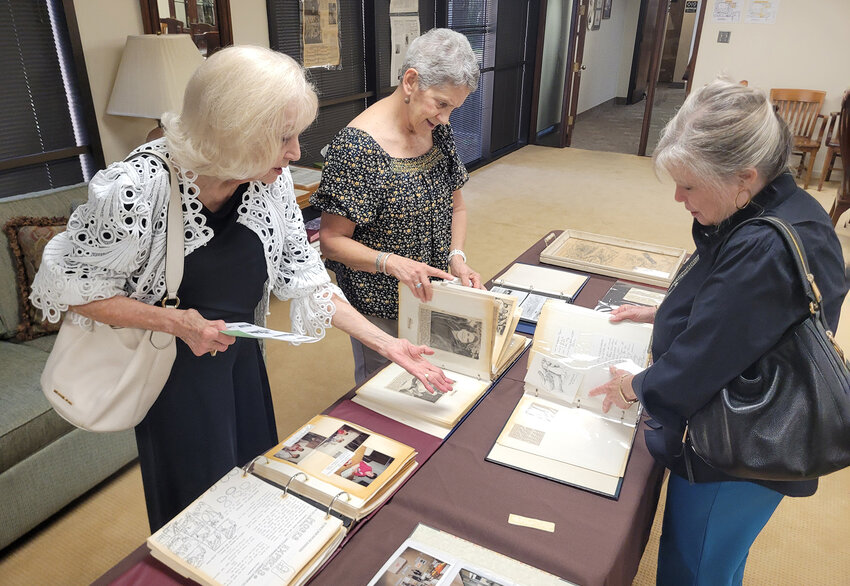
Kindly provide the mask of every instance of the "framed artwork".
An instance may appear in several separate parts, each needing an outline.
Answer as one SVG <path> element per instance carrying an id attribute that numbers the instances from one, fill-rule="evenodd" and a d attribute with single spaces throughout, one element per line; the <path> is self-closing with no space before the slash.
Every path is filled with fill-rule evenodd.
<path id="1" fill-rule="evenodd" d="M 540 262 L 614 277 L 636 282 L 665 287 L 669 287 L 674 276 L 685 260 L 686 253 L 684 249 L 571 230 L 566 230 L 540 253 Z"/>
<path id="2" fill-rule="evenodd" d="M 598 30 L 600 27 L 603 11 L 603 0 L 589 0 L 588 7 L 587 26 L 589 31 Z"/>
<path id="3" fill-rule="evenodd" d="M 603 0 L 603 4 L 602 19 L 610 19 L 613 0 Z"/>

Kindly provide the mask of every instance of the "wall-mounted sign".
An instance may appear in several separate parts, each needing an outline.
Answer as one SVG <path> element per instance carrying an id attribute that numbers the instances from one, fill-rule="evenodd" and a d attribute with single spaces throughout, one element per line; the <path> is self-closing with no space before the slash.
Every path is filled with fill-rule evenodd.
<path id="1" fill-rule="evenodd" d="M 687 13 L 693 13 L 697 12 L 699 2 L 696 0 L 686 0 L 684 12 Z"/>

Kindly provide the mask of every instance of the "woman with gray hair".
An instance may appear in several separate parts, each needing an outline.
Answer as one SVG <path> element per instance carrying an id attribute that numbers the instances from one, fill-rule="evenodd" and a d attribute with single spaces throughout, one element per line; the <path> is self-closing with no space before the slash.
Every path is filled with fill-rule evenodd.
<path id="1" fill-rule="evenodd" d="M 664 130 L 654 154 L 655 168 L 670 175 L 676 183 L 675 197 L 693 217 L 692 235 L 697 249 L 674 280 L 663 303 L 657 309 L 625 305 L 615 309 L 610 320 L 654 323 L 651 366 L 635 376 L 612 367 L 612 380 L 590 392 L 603 397 L 604 410 L 640 401 L 651 417 L 645 436 L 647 446 L 657 461 L 670 469 L 657 572 L 657 584 L 741 584 L 749 548 L 784 496 L 809 496 L 816 491 L 817 481 L 751 481 L 728 476 L 699 459 L 682 441 L 689 418 L 776 344 L 787 330 L 807 317 L 808 307 L 795 265 L 779 233 L 763 223 L 745 225 L 730 235 L 743 221 L 760 216 L 778 217 L 792 225 L 803 243 L 812 272 L 823 296 L 822 311 L 833 332 L 838 324 L 840 308 L 847 290 L 841 248 L 824 207 L 797 186 L 787 168 L 792 136 L 763 92 L 720 78 L 692 93 Z"/>
<path id="2" fill-rule="evenodd" d="M 91 179 L 88 201 L 73 213 L 66 231 L 49 242 L 30 297 L 52 322 L 67 310 L 67 318 L 83 325 L 93 322 L 163 331 L 177 336 L 177 354 L 170 376 L 157 400 L 135 431 L 151 529 L 155 531 L 236 465 L 241 465 L 278 443 L 269 383 L 261 348 L 256 340 L 224 335 L 225 322 L 265 323 L 270 294 L 291 300 L 290 315 L 294 332 L 319 338 L 334 324 L 388 359 L 397 362 L 424 383 L 445 392 L 451 385 L 440 370 L 420 356 L 432 350 L 385 334 L 356 312 L 332 283 L 317 253 L 308 243 L 300 209 L 296 203 L 288 163 L 300 157 L 298 135 L 315 117 L 318 100 L 301 67 L 287 55 L 258 47 L 227 47 L 205 60 L 188 83 L 181 113 L 164 115 L 165 137 L 139 147 L 126 161 L 114 163 Z M 164 266 L 169 175 L 160 158 L 170 159 L 177 171 L 183 206 L 184 246 L 184 275 L 178 292 L 179 308 L 164 308 L 157 303 L 165 297 Z"/>
<path id="3" fill-rule="evenodd" d="M 321 250 L 351 304 L 385 332 L 397 333 L 398 283 L 404 283 L 420 300 L 431 300 L 431 278 L 458 279 L 465 285 L 481 288 L 481 276 L 469 267 L 464 251 L 467 220 L 461 189 L 469 177 L 457 153 L 449 117 L 478 86 L 479 65 L 466 36 L 448 29 L 434 29 L 413 40 L 407 52 L 399 84 L 394 93 L 370 106 L 337 134 L 329 148 L 319 188 L 310 201 L 323 211 L 320 230 Z M 386 360 L 352 338 L 356 383 L 361 384 L 369 373 L 386 364 Z"/>

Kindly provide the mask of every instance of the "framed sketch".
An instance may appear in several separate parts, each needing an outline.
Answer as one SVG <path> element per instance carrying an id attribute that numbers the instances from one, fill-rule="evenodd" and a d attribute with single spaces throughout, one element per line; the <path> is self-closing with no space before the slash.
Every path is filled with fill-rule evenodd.
<path id="1" fill-rule="evenodd" d="M 619 278 L 636 282 L 665 287 L 669 287 L 674 276 L 685 260 L 686 253 L 684 249 L 571 230 L 566 230 L 540 253 L 540 262 Z"/>
<path id="2" fill-rule="evenodd" d="M 602 19 L 610 19 L 613 0 L 603 0 L 603 6 Z"/>

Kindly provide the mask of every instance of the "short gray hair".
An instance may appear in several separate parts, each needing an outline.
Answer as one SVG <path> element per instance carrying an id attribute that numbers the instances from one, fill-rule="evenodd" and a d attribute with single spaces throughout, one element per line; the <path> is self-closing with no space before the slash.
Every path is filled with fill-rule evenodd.
<path id="1" fill-rule="evenodd" d="M 226 47 L 215 53 L 199 66 L 187 85 L 181 114 L 166 113 L 162 120 L 169 149 L 176 163 L 199 174 L 225 179 L 251 179 L 261 176 L 278 164 L 283 140 L 299 135 L 316 117 L 318 98 L 302 67 L 289 56 L 266 48 L 251 46 Z"/>
<path id="2" fill-rule="evenodd" d="M 415 69 L 419 76 L 419 88 L 424 89 L 436 86 L 466 86 L 471 94 L 477 89 L 480 72 L 477 59 L 467 38 L 462 34 L 452 30 L 443 28 L 432 29 L 412 41 L 402 67 L 402 75 L 410 68 Z"/>
<path id="3" fill-rule="evenodd" d="M 792 136 L 785 122 L 779 117 L 764 91 L 742 85 L 724 77 L 720 77 L 690 94 L 676 115 L 663 129 L 660 140 L 653 154 L 656 169 L 668 172 L 677 167 L 685 167 L 698 179 L 709 185 L 718 186 L 733 181 L 737 174 L 748 168 L 755 168 L 765 181 L 770 182 L 787 169 L 792 145 Z"/>

